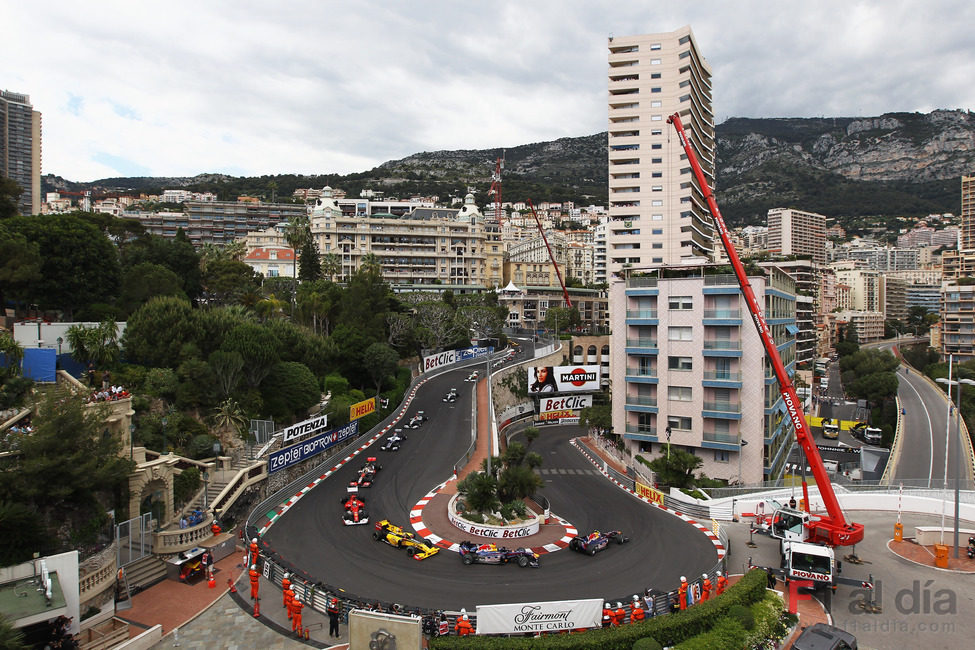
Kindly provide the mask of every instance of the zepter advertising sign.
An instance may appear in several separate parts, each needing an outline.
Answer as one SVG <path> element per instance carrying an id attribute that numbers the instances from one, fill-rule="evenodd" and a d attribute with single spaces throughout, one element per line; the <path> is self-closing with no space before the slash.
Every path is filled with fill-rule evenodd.
<path id="1" fill-rule="evenodd" d="M 529 372 L 529 381 L 528 392 L 533 394 L 559 392 L 577 392 L 598 391 L 600 387 L 600 365 L 572 365 L 570 366 L 558 366 L 530 367 Z"/>

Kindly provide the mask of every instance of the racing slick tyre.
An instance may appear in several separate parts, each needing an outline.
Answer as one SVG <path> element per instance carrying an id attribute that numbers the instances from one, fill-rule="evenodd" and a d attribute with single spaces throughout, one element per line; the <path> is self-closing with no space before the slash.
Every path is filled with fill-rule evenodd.
<path id="1" fill-rule="evenodd" d="M 615 534 L 614 538 L 617 544 L 621 545 L 626 541 L 623 535 L 621 533 L 616 535 Z"/>
<path id="2" fill-rule="evenodd" d="M 596 554 L 596 550 L 595 545 L 591 545 L 586 551 L 588 555 L 593 556 Z"/>
<path id="3" fill-rule="evenodd" d="M 407 549 L 407 553 L 410 558 L 415 558 L 413 557 L 417 554 L 417 550 L 415 547 L 411 547 Z"/>
<path id="4" fill-rule="evenodd" d="M 575 538 L 574 538 L 570 540 L 569 545 L 569 549 L 573 551 L 579 551 L 579 540 Z"/>
<path id="5" fill-rule="evenodd" d="M 372 534 L 373 539 L 376 541 L 380 541 L 383 539 L 382 538 L 379 531 L 374 531 Z"/>
<path id="6" fill-rule="evenodd" d="M 465 565 L 469 565 L 473 564 L 474 560 L 474 559 L 470 554 L 466 554 L 462 556 L 462 563 Z"/>
<path id="7" fill-rule="evenodd" d="M 527 567 L 529 563 L 528 558 L 525 556 L 519 556 L 518 561 L 518 565 L 523 568 Z"/>

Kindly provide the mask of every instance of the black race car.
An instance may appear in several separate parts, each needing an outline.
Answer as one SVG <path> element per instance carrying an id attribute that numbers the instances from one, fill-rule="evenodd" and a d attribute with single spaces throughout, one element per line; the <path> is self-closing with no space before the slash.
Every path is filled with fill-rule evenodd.
<path id="1" fill-rule="evenodd" d="M 353 491 L 341 500 L 344 507 L 343 522 L 346 526 L 353 525 L 367 524 L 369 520 L 365 504 Z"/>
<path id="2" fill-rule="evenodd" d="M 407 423 L 402 426 L 413 429 L 418 428 L 428 419 L 425 415 L 425 411 L 421 410 L 414 414 Z"/>
<path id="3" fill-rule="evenodd" d="M 622 544 L 629 541 L 629 538 L 624 536 L 621 531 L 612 531 L 606 532 L 594 531 L 585 537 L 578 536 L 569 541 L 569 548 L 576 551 L 587 554 L 591 556 L 608 547 L 610 542 L 614 541 L 618 544 Z"/>
<path id="4" fill-rule="evenodd" d="M 368 457 L 365 465 L 360 470 L 357 479 L 350 482 L 350 487 L 366 488 L 371 487 L 373 481 L 376 473 L 383 467 L 377 463 L 377 457 Z"/>
<path id="5" fill-rule="evenodd" d="M 480 545 L 470 541 L 460 542 L 460 555 L 464 565 L 470 565 L 474 563 L 495 564 L 506 564 L 510 562 L 515 562 L 521 567 L 528 567 L 539 568 L 538 559 L 539 555 L 526 548 L 510 549 L 503 547 L 497 547 L 494 543 Z"/>
<path id="6" fill-rule="evenodd" d="M 387 438 L 381 447 L 381 450 L 386 451 L 399 451 L 402 442 L 406 440 L 406 438 L 401 429 L 395 429 L 393 434 Z"/>
<path id="7" fill-rule="evenodd" d="M 442 401 L 451 403 L 456 402 L 458 396 L 456 388 L 451 388 L 449 392 L 445 396 Z"/>

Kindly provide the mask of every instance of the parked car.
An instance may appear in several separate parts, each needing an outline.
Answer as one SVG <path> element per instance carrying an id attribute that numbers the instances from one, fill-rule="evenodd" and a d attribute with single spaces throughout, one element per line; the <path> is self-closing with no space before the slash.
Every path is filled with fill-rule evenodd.
<path id="1" fill-rule="evenodd" d="M 804 629 L 792 646 L 793 650 L 856 650 L 858 646 L 855 636 L 839 628 L 823 623 L 817 623 Z"/>

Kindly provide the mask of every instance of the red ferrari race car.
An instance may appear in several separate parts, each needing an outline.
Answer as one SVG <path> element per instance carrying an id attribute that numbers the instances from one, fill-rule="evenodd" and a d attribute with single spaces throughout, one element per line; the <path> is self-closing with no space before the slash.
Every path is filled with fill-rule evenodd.
<path id="1" fill-rule="evenodd" d="M 355 493 L 351 493 L 341 500 L 344 506 L 343 523 L 348 526 L 353 525 L 367 524 L 369 520 L 365 504 Z"/>
<path id="2" fill-rule="evenodd" d="M 350 487 L 365 488 L 371 487 L 373 481 L 376 473 L 382 469 L 382 465 L 378 464 L 376 457 L 368 457 L 365 465 L 360 470 L 357 479 L 350 482 Z"/>
<path id="3" fill-rule="evenodd" d="M 521 568 L 530 567 L 536 568 L 539 566 L 538 559 L 539 555 L 528 549 L 523 548 L 513 549 L 498 546 L 492 543 L 479 545 L 470 541 L 460 542 L 460 555 L 464 565 L 470 565 L 474 563 L 495 564 L 506 564 L 510 562 L 516 562 Z"/>
<path id="4" fill-rule="evenodd" d="M 597 530 L 584 537 L 574 537 L 569 543 L 569 548 L 573 550 L 593 556 L 599 551 L 604 550 L 608 546 L 611 541 L 615 541 L 618 545 L 629 541 L 629 538 L 624 536 L 621 531 L 617 531 L 601 532 Z"/>

